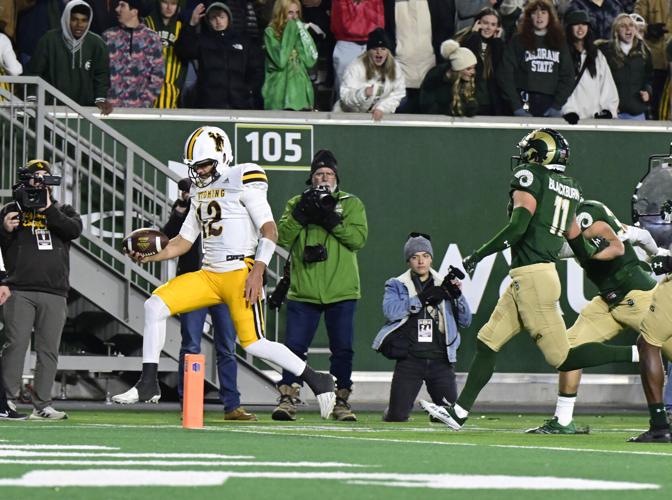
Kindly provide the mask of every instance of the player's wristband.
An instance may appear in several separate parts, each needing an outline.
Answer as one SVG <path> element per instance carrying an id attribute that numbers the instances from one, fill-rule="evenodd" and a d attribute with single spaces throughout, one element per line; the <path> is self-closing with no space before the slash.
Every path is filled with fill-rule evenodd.
<path id="1" fill-rule="evenodd" d="M 276 247 L 276 243 L 271 240 L 263 237 L 259 240 L 255 256 L 255 261 L 259 261 L 262 262 L 268 266 L 273 255 Z"/>

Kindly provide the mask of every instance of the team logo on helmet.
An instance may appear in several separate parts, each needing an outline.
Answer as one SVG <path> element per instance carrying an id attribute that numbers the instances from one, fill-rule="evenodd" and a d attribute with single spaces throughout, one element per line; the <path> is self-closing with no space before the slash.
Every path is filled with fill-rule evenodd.
<path id="1" fill-rule="evenodd" d="M 569 159 L 570 150 L 569 145 L 563 136 L 558 132 L 552 129 L 546 128 L 535 130 L 527 135 L 517 144 L 520 151 L 520 157 L 522 161 L 544 165 L 555 170 L 564 171 Z"/>
<path id="2" fill-rule="evenodd" d="M 184 157 L 184 163 L 189 166 L 189 176 L 197 187 L 204 187 L 212 183 L 222 174 L 216 169 L 220 166 L 228 167 L 233 160 L 232 147 L 227 135 L 223 130 L 217 127 L 205 126 L 196 130 L 190 135 L 185 144 Z M 197 173 L 197 170 L 207 164 L 213 165 L 210 175 L 204 178 Z"/>

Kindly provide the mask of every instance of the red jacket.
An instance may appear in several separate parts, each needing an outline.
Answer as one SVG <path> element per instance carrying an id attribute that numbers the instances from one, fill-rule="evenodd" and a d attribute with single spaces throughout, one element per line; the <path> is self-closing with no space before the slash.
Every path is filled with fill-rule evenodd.
<path id="1" fill-rule="evenodd" d="M 385 24 L 383 0 L 332 0 L 331 30 L 336 40 L 347 41 L 366 42 L 368 38 L 369 33 L 378 27 L 384 28 Z"/>

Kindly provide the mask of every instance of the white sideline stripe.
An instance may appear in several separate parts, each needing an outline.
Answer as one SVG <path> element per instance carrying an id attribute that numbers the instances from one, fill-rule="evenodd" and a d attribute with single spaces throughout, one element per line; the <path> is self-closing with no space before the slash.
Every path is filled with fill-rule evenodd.
<path id="1" fill-rule="evenodd" d="M 221 471 L 163 471 L 149 470 L 97 469 L 95 470 L 51 470 L 31 471 L 16 479 L 0 479 L 0 486 L 47 487 L 85 486 L 104 487 L 153 486 L 211 486 L 223 484 L 228 478 L 264 479 L 335 480 L 380 486 L 443 489 L 492 489 L 501 490 L 510 489 L 533 490 L 637 490 L 660 489 L 658 484 L 535 476 L 479 475 L 438 474 L 359 473 L 341 472 L 243 472 Z"/>
<path id="2" fill-rule="evenodd" d="M 475 446 L 520 449 L 558 451 L 581 452 L 589 452 L 611 454 L 642 455 L 649 456 L 663 456 L 672 457 L 672 453 L 637 451 L 613 450 L 607 450 L 584 448 L 572 448 L 541 446 L 509 445 L 487 445 L 471 443 L 435 441 L 413 440 L 408 440 L 381 438 L 374 438 L 354 436 L 341 436 L 295 433 L 291 433 L 292 436 L 333 439 L 354 440 L 384 442 L 406 444 L 436 445 L 447 446 Z M 287 432 L 278 432 L 264 431 L 260 432 L 248 429 L 225 429 L 229 432 L 278 435 L 287 435 Z"/>
<path id="3" fill-rule="evenodd" d="M 57 445 L 35 444 L 17 444 L 15 445 L 0 445 L 0 450 L 73 450 L 118 450 L 121 448 L 115 447 L 102 446 L 94 445 Z"/>
<path id="4" fill-rule="evenodd" d="M 90 458 L 94 457 L 109 458 L 148 458 L 169 459 L 173 458 L 196 459 L 212 459 L 229 460 L 233 459 L 244 460 L 254 460 L 256 456 L 246 455 L 229 455 L 205 453 L 102 453 L 66 452 L 45 452 L 35 451 L 7 450 L 2 453 L 2 457 L 17 457 L 21 458 L 34 457 L 68 457 L 72 458 L 77 457 Z"/>
<path id="5" fill-rule="evenodd" d="M 356 436 L 338 436 L 319 434 L 307 434 L 291 432 L 293 427 L 283 425 L 280 432 L 266 431 L 257 431 L 250 429 L 240 429 L 206 426 L 201 430 L 213 432 L 230 432 L 278 435 L 288 435 L 313 438 L 343 439 L 376 441 L 393 443 L 450 446 L 476 446 L 556 451 L 587 452 L 610 454 L 616 454 L 672 457 L 672 451 L 668 453 L 662 452 L 613 450 L 606 450 L 586 448 L 570 448 L 543 446 L 494 445 L 487 445 L 471 443 L 395 439 L 381 438 L 371 438 Z M 182 426 L 174 425 L 139 425 L 127 424 L 123 425 L 103 424 L 75 424 L 67 427 L 72 428 L 78 427 L 89 428 L 104 427 L 127 428 L 182 429 Z M 57 430 L 55 426 L 46 423 L 42 425 L 37 424 L 30 427 L 42 427 Z M 641 432 L 642 428 L 634 432 Z"/>
<path id="6" fill-rule="evenodd" d="M 103 465 L 107 466 L 124 465 L 139 465 L 169 467 L 184 466 L 201 466 L 205 467 L 222 466 L 245 467 L 265 466 L 272 467 L 294 467 L 317 468 L 336 467 L 351 468 L 370 467 L 367 465 L 351 464 L 336 462 L 290 462 L 256 461 L 245 462 L 241 461 L 201 461 L 179 460 L 175 461 L 153 460 L 57 460 L 24 459 L 0 459 L 0 464 L 39 465 L 73 465 L 88 466 Z"/>

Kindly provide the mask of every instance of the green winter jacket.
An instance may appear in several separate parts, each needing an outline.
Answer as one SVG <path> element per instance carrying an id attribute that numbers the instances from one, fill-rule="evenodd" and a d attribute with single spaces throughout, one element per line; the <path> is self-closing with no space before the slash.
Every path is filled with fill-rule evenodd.
<path id="1" fill-rule="evenodd" d="M 309 224 L 304 228 L 292 215 L 292 211 L 302 196 L 298 195 L 289 200 L 278 225 L 279 236 L 278 244 L 291 252 L 291 285 L 287 296 L 291 300 L 320 304 L 328 304 L 345 300 L 357 299 L 361 297 L 357 255 L 357 251 L 364 247 L 368 234 L 368 229 L 364 204 L 355 196 L 338 190 L 334 195 L 338 201 L 335 211 L 342 215 L 343 222 L 334 227 L 331 234 L 319 225 Z M 322 244 L 327 248 L 327 261 L 312 263 L 303 263 L 304 246 Z"/>
<path id="2" fill-rule="evenodd" d="M 109 75 L 109 55 L 107 46 L 100 36 L 90 32 L 86 33 L 80 49 L 73 54 L 66 46 L 63 39 L 62 30 L 58 29 L 47 32 L 40 40 L 28 66 L 27 75 L 39 76 L 79 104 L 85 106 L 93 106 L 97 98 L 102 99 L 106 98 L 110 84 Z"/>
<path id="3" fill-rule="evenodd" d="M 318 54 L 315 44 L 302 21 L 289 20 L 285 28 L 281 40 L 278 40 L 272 27 L 268 26 L 264 33 L 266 54 L 265 79 L 262 89 L 265 109 L 281 110 L 285 109 L 298 110 L 311 110 L 314 106 L 314 93 L 312 84 L 307 70 L 315 65 Z"/>

